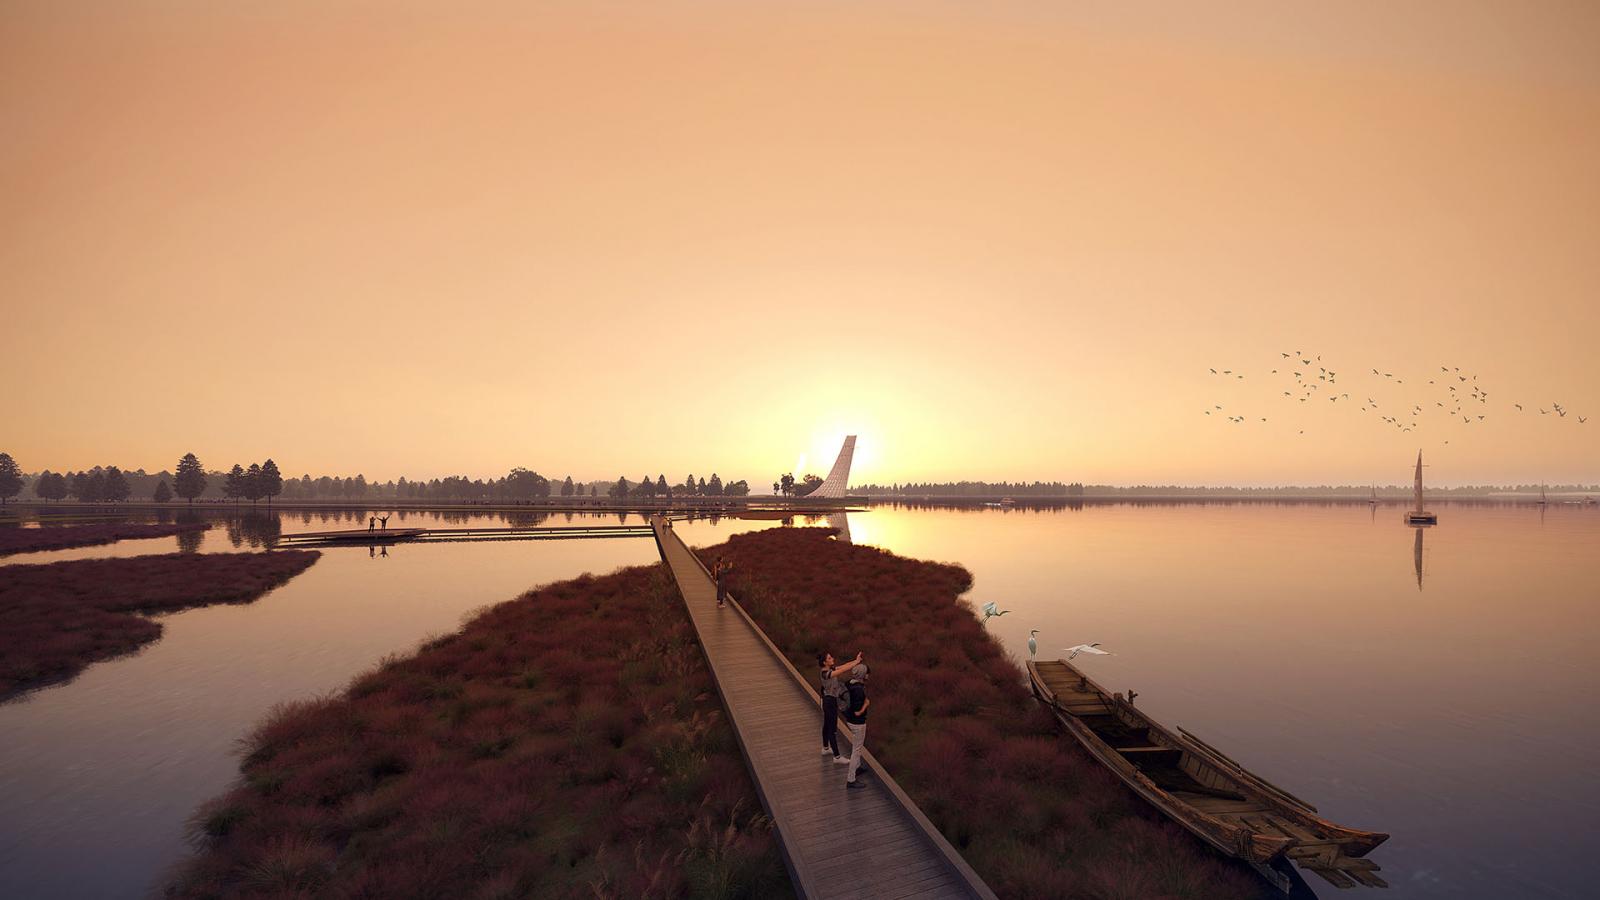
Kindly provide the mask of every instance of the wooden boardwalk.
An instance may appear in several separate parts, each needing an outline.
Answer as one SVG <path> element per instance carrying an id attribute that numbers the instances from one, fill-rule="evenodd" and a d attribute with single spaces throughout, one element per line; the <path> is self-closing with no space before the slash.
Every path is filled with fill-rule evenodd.
<path id="1" fill-rule="evenodd" d="M 447 541 L 530 540 L 593 538 L 651 537 L 653 532 L 649 525 L 598 525 L 594 526 L 558 526 L 459 528 L 427 528 L 355 529 L 335 531 L 284 533 L 278 537 L 279 544 L 351 544 L 411 542 L 424 543 Z"/>
<path id="2" fill-rule="evenodd" d="M 772 821 L 797 894 L 803 898 L 856 898 L 882 900 L 905 898 L 991 898 L 995 896 L 868 752 L 862 772 L 867 790 L 846 790 L 845 768 L 820 752 L 820 698 L 733 600 L 722 610 L 715 608 L 715 588 L 707 570 L 674 532 L 658 517 L 653 523 L 660 554 L 677 581 L 764 808 Z M 840 725 L 840 747 L 847 744 L 848 732 Z"/>

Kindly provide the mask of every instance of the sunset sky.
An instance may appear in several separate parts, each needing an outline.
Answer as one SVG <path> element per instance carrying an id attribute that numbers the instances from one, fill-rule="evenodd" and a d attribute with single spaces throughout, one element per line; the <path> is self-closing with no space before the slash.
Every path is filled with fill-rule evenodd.
<path id="1" fill-rule="evenodd" d="M 286 474 L 500 475 L 515 464 L 581 479 L 717 473 L 761 486 L 800 462 L 822 475 L 846 432 L 862 436 L 853 482 L 968 478 L 1248 484 L 1403 481 L 1420 447 L 1438 483 L 1599 480 L 1600 406 L 1600 5 L 1584 0 L 1291 3 L 935 2 L 113 2 L 0 0 L 0 372 L 7 388 L 0 443 L 28 471 L 113 464 L 156 471 L 191 449 L 213 468 L 274 456 Z M 1283 397 L 1284 351 L 1321 356 L 1352 401 Z M 1441 366 L 1477 375 L 1472 425 L 1439 412 Z M 1377 420 L 1426 407 L 1410 434 Z"/>

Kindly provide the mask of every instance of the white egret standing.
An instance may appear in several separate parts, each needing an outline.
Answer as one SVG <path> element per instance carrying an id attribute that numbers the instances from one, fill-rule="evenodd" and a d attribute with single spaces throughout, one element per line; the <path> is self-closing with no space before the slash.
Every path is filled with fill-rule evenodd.
<path id="1" fill-rule="evenodd" d="M 1115 655 L 1107 651 L 1099 649 L 1099 642 L 1078 645 L 1068 648 L 1063 648 L 1063 652 L 1067 652 L 1069 660 L 1073 659 L 1080 653 L 1084 653 L 1094 655 Z"/>
<path id="2" fill-rule="evenodd" d="M 988 620 L 991 618 L 1007 614 L 1010 610 L 998 610 L 997 602 L 990 602 L 982 605 L 982 620 L 981 624 L 986 625 Z"/>
<path id="3" fill-rule="evenodd" d="M 1038 630 L 1031 630 L 1027 643 L 1030 659 L 1035 658 L 1037 649 L 1036 635 L 1038 634 Z"/>

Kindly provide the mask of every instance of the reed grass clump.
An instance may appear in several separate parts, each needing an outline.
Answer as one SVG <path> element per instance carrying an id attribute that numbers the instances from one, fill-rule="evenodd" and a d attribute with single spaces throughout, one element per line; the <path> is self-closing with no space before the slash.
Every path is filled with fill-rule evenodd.
<path id="1" fill-rule="evenodd" d="M 91 663 L 134 651 L 162 635 L 162 625 L 143 615 L 221 603 L 249 603 L 299 574 L 321 557 L 318 551 L 301 550 L 266 553 L 205 554 L 170 554 L 0 567 L 0 700 L 35 687 L 72 678 Z"/>
<path id="2" fill-rule="evenodd" d="M 106 524 L 56 525 L 34 528 L 0 527 L 0 556 L 12 554 L 63 549 L 111 543 L 126 539 L 158 538 L 194 531 L 202 531 L 210 526 L 204 522 L 188 522 L 173 524 Z"/>
<path id="3" fill-rule="evenodd" d="M 287 704 L 272 711 L 243 742 L 242 778 L 231 790 L 197 812 L 190 828 L 196 852 L 173 873 L 165 890 L 170 897 L 336 897 L 762 898 L 791 896 L 787 876 L 675 587 L 658 565 L 550 585 L 484 611 L 456 633 L 428 641 L 413 656 L 387 658 L 338 695 Z"/>

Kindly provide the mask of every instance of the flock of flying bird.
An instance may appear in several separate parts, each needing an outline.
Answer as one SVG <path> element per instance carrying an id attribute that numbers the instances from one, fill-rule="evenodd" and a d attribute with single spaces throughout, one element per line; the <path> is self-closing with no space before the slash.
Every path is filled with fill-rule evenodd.
<path id="1" fill-rule="evenodd" d="M 1067 654 L 1067 659 L 1071 660 L 1081 653 L 1092 655 L 1115 655 L 1108 651 L 1099 649 L 1099 642 L 1095 642 L 1066 648 L 1062 648 L 1062 652 Z M 996 601 L 983 604 L 981 625 L 986 626 L 989 619 L 1007 614 L 1011 610 L 999 610 Z M 1030 631 L 1030 636 L 1027 642 L 1030 660 L 1036 657 L 1037 650 L 1037 642 L 1036 637 L 1039 631 L 1035 629 Z"/>
<path id="2" fill-rule="evenodd" d="M 1440 366 L 1439 374 L 1425 380 L 1432 387 L 1423 403 L 1406 403 L 1403 407 L 1381 406 L 1377 400 L 1360 392 L 1354 396 L 1338 388 L 1340 373 L 1324 365 L 1320 354 L 1310 355 L 1297 351 L 1280 353 L 1281 362 L 1267 374 L 1280 382 L 1282 401 L 1296 404 L 1309 404 L 1325 399 L 1333 406 L 1353 406 L 1361 413 L 1374 412 L 1376 420 L 1403 433 L 1420 430 L 1424 423 L 1424 414 L 1449 416 L 1445 421 L 1453 423 L 1458 416 L 1462 425 L 1478 425 L 1488 420 L 1490 414 L 1489 394 L 1478 382 L 1478 374 L 1462 372 L 1459 367 Z M 1220 411 L 1228 421 L 1239 425 L 1254 418 L 1265 424 L 1270 419 L 1257 413 L 1237 414 L 1220 403 L 1202 412 L 1207 416 Z M 1241 370 L 1209 368 L 1210 375 L 1229 381 L 1241 381 L 1247 378 Z M 1559 419 L 1566 419 L 1571 411 L 1558 402 L 1539 408 L 1540 415 L 1554 415 Z M 1407 380 L 1372 367 L 1370 377 L 1382 379 L 1382 384 L 1404 385 Z M 1523 404 L 1514 402 L 1511 406 L 1520 414 L 1526 411 Z M 1577 424 L 1585 424 L 1589 417 L 1573 414 Z M 1412 378 L 1413 390 L 1419 389 L 1418 379 Z"/>

